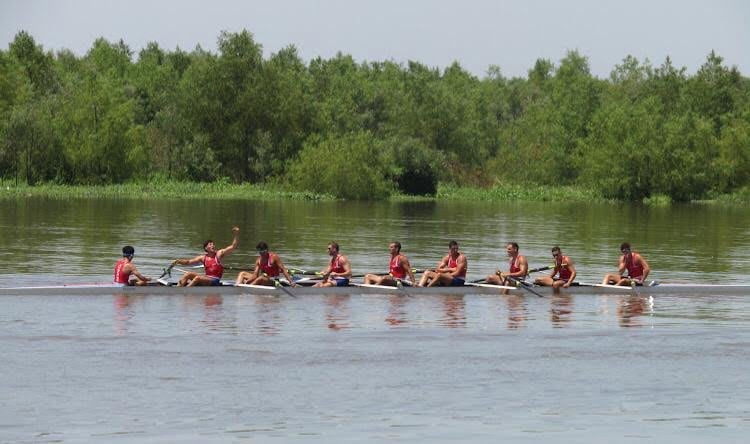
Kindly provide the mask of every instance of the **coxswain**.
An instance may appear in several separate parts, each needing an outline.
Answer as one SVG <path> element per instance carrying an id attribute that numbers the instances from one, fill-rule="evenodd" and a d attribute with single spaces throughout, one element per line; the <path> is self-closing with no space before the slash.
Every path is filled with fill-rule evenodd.
<path id="1" fill-rule="evenodd" d="M 223 249 L 217 250 L 214 241 L 209 239 L 204 242 L 203 246 L 205 253 L 197 256 L 191 259 L 177 259 L 173 261 L 171 266 L 180 265 L 186 266 L 202 264 L 204 269 L 204 274 L 193 272 L 186 272 L 178 282 L 178 286 L 220 286 L 224 270 L 222 259 L 238 247 L 239 227 L 232 227 L 233 238 L 232 243 Z"/>
<path id="2" fill-rule="evenodd" d="M 147 285 L 151 278 L 143 276 L 132 262 L 134 254 L 134 248 L 130 245 L 122 247 L 122 258 L 116 262 L 114 269 L 113 283 L 125 286 L 140 286 Z"/>

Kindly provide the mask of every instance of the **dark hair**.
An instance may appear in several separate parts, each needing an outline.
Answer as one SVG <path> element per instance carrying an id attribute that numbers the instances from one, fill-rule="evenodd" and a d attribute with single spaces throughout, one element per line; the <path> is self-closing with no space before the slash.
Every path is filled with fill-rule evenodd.
<path id="1" fill-rule="evenodd" d="M 396 241 L 392 242 L 396 247 L 398 252 L 400 252 L 400 251 L 402 247 L 400 242 Z"/>
<path id="2" fill-rule="evenodd" d="M 128 245 L 129 246 L 125 246 L 122 248 L 122 252 L 123 256 L 133 256 L 134 254 L 134 249 L 133 247 Z"/>
<path id="3" fill-rule="evenodd" d="M 213 240 L 209 239 L 207 240 L 203 243 L 203 249 L 205 250 L 208 244 L 213 242 Z"/>
<path id="4" fill-rule="evenodd" d="M 260 241 L 256 246 L 256 250 L 260 251 L 261 250 L 267 250 L 269 249 L 268 244 L 264 241 Z"/>
<path id="5" fill-rule="evenodd" d="M 336 242 L 330 242 L 329 245 L 334 248 L 334 250 L 338 252 L 340 247 L 339 248 L 339 244 Z"/>
<path id="6" fill-rule="evenodd" d="M 519 249 L 519 245 L 515 242 L 510 242 L 506 245 L 511 245 L 517 252 Z"/>
<path id="7" fill-rule="evenodd" d="M 625 250 L 625 249 L 629 250 L 631 249 L 631 245 L 627 242 L 623 242 L 620 246 L 620 251 Z"/>
<path id="8" fill-rule="evenodd" d="M 449 245 L 449 248 L 452 248 L 454 246 L 458 246 L 458 244 L 455 240 L 451 240 L 448 245 Z"/>
<path id="9" fill-rule="evenodd" d="M 552 253 L 558 252 L 559 254 L 561 251 L 561 250 L 559 246 L 554 246 L 551 250 Z"/>

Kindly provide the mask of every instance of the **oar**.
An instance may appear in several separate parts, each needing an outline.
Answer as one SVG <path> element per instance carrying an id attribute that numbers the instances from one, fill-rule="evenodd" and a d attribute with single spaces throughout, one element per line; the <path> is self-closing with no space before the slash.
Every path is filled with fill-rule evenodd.
<path id="1" fill-rule="evenodd" d="M 296 296 L 283 286 L 279 280 L 274 280 L 274 286 L 278 288 L 285 292 L 288 295 L 294 298 L 296 298 Z"/>
<path id="2" fill-rule="evenodd" d="M 394 279 L 396 283 L 396 287 L 409 297 L 413 297 L 412 296 L 407 290 L 405 285 L 404 285 L 402 280 L 397 278 L 394 278 Z"/>
<path id="3" fill-rule="evenodd" d="M 554 266 L 554 265 L 550 266 L 545 266 L 532 269 L 528 270 L 527 274 L 528 273 L 532 273 L 549 270 L 555 267 Z M 485 283 L 486 279 L 487 278 L 480 278 L 482 279 L 478 279 L 470 281 L 470 283 Z"/>
<path id="4" fill-rule="evenodd" d="M 173 267 L 172 263 L 168 267 L 164 268 L 163 269 L 163 273 L 156 280 L 158 283 L 168 287 L 170 283 L 168 279 L 171 279 L 171 271 Z M 166 277 L 167 275 L 167 279 L 163 279 Z"/>
<path id="5" fill-rule="evenodd" d="M 517 287 L 520 287 L 540 297 L 544 297 L 543 295 L 535 291 L 528 286 L 523 282 L 519 280 L 514 277 L 507 276 L 507 280 L 508 279 L 515 283 Z"/>
<path id="6" fill-rule="evenodd" d="M 298 269 L 287 269 L 292 274 L 307 276 L 314 276 L 306 279 L 309 280 L 315 280 L 322 279 L 323 275 L 318 272 L 311 272 Z M 364 277 L 368 274 L 373 274 L 378 276 L 382 276 L 389 275 L 389 272 L 380 272 L 376 273 L 352 274 L 351 278 L 360 278 Z M 426 270 L 420 269 L 412 269 L 412 273 L 422 273 Z"/>
<path id="7" fill-rule="evenodd" d="M 234 266 L 223 266 L 224 270 L 239 271 L 254 271 L 254 268 L 232 267 Z M 190 266 L 190 268 L 197 269 L 204 268 L 204 265 L 200 264 L 198 265 Z M 171 270 L 173 267 L 173 265 L 170 265 L 169 269 Z"/>
<path id="8" fill-rule="evenodd" d="M 290 274 L 305 275 L 309 275 L 320 276 L 321 274 L 320 272 L 310 271 L 298 268 L 287 268 L 287 272 Z"/>
<path id="9" fill-rule="evenodd" d="M 163 268 L 163 273 L 159 277 L 157 280 L 160 280 L 166 276 L 168 276 L 168 278 L 171 278 L 171 271 L 174 265 L 172 264 L 165 268 Z"/>

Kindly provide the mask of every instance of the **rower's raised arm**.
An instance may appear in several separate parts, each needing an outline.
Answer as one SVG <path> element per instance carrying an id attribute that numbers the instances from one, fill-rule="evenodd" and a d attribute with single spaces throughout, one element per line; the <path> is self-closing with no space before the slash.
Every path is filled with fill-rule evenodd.
<path id="1" fill-rule="evenodd" d="M 221 257 L 232 252 L 233 250 L 237 248 L 238 244 L 239 236 L 239 227 L 236 226 L 232 228 L 233 240 L 231 244 L 217 252 L 217 256 Z"/>

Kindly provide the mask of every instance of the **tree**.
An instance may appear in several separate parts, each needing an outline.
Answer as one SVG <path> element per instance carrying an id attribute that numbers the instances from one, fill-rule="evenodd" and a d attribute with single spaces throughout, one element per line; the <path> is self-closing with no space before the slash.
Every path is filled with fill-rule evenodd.
<path id="1" fill-rule="evenodd" d="M 53 56 L 49 53 L 45 53 L 41 45 L 37 45 L 32 36 L 25 31 L 20 31 L 16 35 L 13 41 L 9 46 L 9 54 L 18 61 L 23 68 L 36 94 L 45 94 L 53 91 L 56 87 L 56 81 L 53 68 Z"/>
<path id="2" fill-rule="evenodd" d="M 304 145 L 298 160 L 291 167 L 288 175 L 290 182 L 298 188 L 314 192 L 330 194 L 341 198 L 363 200 L 384 198 L 391 194 L 391 187 L 387 180 L 383 158 L 372 135 L 366 131 L 340 135 L 331 135 L 325 138 L 313 137 Z"/>

